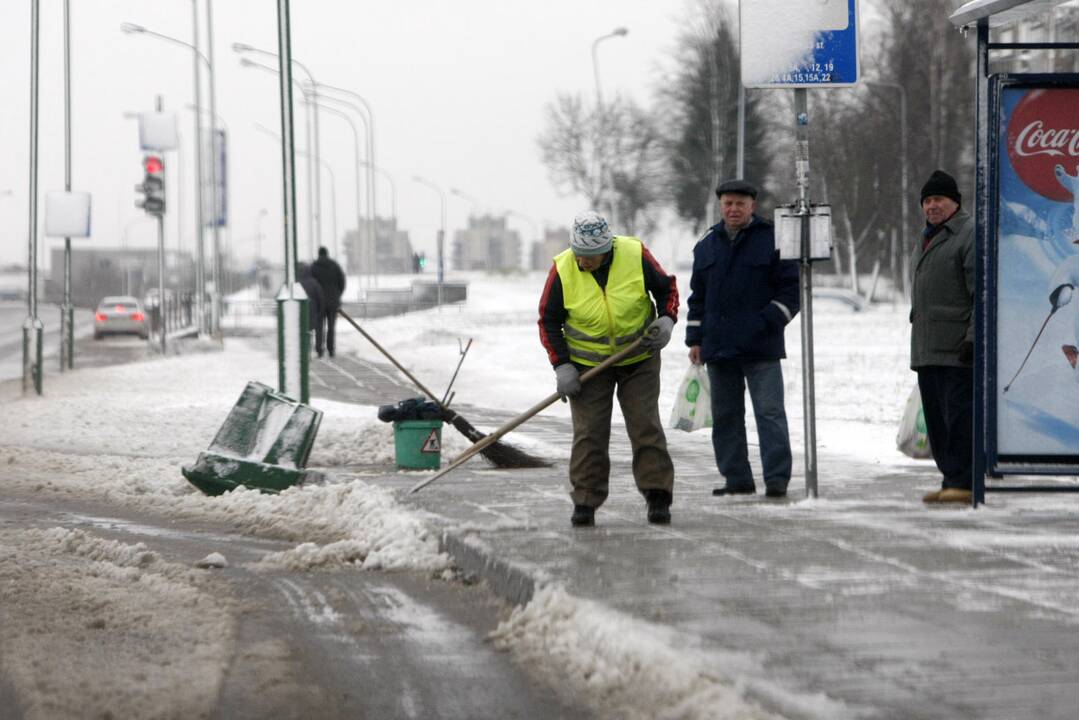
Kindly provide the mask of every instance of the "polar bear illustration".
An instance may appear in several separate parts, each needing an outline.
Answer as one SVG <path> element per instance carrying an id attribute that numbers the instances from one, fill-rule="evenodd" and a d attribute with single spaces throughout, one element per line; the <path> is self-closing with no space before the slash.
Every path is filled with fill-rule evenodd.
<path id="1" fill-rule="evenodd" d="M 1057 180 L 1066 190 L 1071 193 L 1073 202 L 1072 242 L 1079 241 L 1079 166 L 1076 166 L 1076 176 L 1070 176 L 1062 165 L 1057 164 L 1054 169 Z"/>

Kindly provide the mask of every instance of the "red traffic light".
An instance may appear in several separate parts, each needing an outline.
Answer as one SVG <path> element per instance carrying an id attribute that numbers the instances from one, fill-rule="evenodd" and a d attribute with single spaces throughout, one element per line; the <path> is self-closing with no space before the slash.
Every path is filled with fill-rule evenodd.
<path id="1" fill-rule="evenodd" d="M 164 170 L 163 161 L 159 156 L 145 156 L 143 162 L 145 171 L 149 174 L 156 175 L 162 174 Z"/>

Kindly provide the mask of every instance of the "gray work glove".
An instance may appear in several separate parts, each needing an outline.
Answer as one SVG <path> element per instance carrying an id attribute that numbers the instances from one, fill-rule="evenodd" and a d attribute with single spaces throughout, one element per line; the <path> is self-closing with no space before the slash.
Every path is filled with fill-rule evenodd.
<path id="1" fill-rule="evenodd" d="M 581 384 L 578 371 L 576 367 L 568 362 L 555 367 L 557 391 L 563 399 L 577 395 L 581 389 Z"/>
<path id="2" fill-rule="evenodd" d="M 642 347 L 652 350 L 660 350 L 666 346 L 670 340 L 674 324 L 674 320 L 667 316 L 660 316 L 651 323 L 646 330 L 641 342 Z"/>

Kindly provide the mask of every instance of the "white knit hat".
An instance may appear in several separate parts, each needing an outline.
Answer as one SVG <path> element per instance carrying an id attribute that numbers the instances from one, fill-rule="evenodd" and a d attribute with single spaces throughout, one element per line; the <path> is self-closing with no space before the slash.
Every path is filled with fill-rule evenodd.
<path id="1" fill-rule="evenodd" d="M 611 250 L 613 237 L 605 218 L 592 209 L 578 214 L 574 219 L 571 243 L 571 248 L 576 256 L 592 256 L 601 255 Z"/>

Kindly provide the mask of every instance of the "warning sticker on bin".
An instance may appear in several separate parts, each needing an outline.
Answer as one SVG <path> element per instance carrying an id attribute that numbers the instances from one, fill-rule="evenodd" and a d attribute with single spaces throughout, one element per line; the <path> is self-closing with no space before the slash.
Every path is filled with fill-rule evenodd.
<path id="1" fill-rule="evenodd" d="M 426 453 L 440 453 L 441 448 L 437 432 L 437 429 L 432 429 L 425 441 L 421 449 L 421 452 Z"/>

